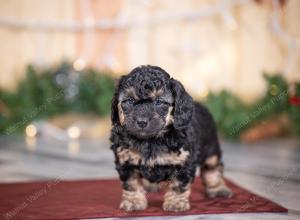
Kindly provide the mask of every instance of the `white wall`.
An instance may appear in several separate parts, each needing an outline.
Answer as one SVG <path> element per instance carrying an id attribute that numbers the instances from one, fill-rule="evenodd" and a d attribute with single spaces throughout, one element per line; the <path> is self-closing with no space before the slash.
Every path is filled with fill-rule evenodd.
<path id="1" fill-rule="evenodd" d="M 107 67 L 103 61 L 108 51 L 113 59 L 111 69 L 121 72 L 125 72 L 141 64 L 151 64 L 161 66 L 184 83 L 189 91 L 196 97 L 203 97 L 210 90 L 217 91 L 223 89 L 229 89 L 249 101 L 259 96 L 264 90 L 262 71 L 274 72 L 285 70 L 285 74 L 291 82 L 300 78 L 299 49 L 294 51 L 287 65 L 288 46 L 280 36 L 272 31 L 271 24 L 272 9 L 270 0 L 265 0 L 263 4 L 258 4 L 253 1 L 242 6 L 236 7 L 231 11 L 235 20 L 226 19 L 221 15 L 178 21 L 162 22 L 152 25 L 138 25 L 126 30 L 95 31 L 87 62 L 99 69 Z M 73 60 L 79 58 L 86 45 L 86 40 L 83 33 L 33 30 L 29 29 L 12 29 L 0 27 L 0 40 L 1 44 L 0 59 L 0 87 L 13 89 L 17 81 L 23 77 L 25 66 L 29 63 L 51 65 L 64 59 Z M 111 19 L 117 18 L 120 13 L 129 20 L 151 19 L 153 16 L 189 12 L 205 8 L 218 3 L 218 0 L 136 0 L 116 1 L 102 0 L 100 1 L 91 1 L 93 14 L 98 19 L 106 18 Z M 0 12 L 1 16 L 30 20 L 78 21 L 78 11 L 82 10 L 82 1 L 62 0 L 43 1 L 35 0 L 0 0 Z M 300 43 L 300 0 L 288 0 L 281 17 L 283 28 Z"/>

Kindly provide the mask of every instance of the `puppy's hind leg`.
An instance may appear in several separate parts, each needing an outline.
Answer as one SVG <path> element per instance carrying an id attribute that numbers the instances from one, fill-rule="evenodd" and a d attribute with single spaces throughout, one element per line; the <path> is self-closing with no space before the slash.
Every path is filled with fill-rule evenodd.
<path id="1" fill-rule="evenodd" d="M 220 157 L 217 155 L 211 155 L 204 160 L 204 163 L 201 168 L 201 176 L 203 184 L 204 184 L 207 196 L 211 198 L 218 197 L 223 197 L 228 198 L 232 197 L 233 193 L 232 192 L 226 185 L 223 176 L 223 165 L 220 161 Z"/>

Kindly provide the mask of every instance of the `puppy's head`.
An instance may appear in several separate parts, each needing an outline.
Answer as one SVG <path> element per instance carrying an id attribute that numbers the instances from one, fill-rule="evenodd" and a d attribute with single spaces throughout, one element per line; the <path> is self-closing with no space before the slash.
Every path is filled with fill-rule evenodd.
<path id="1" fill-rule="evenodd" d="M 193 111 L 193 104 L 192 99 L 186 92 L 183 86 L 177 81 L 170 78 L 169 74 L 159 67 L 151 66 L 141 66 L 134 69 L 126 76 L 122 76 L 116 89 L 114 97 L 112 101 L 112 119 L 113 125 L 117 124 L 123 126 L 130 134 L 140 138 L 148 138 L 162 135 L 172 126 L 176 129 L 181 129 L 187 127 L 191 120 Z"/>

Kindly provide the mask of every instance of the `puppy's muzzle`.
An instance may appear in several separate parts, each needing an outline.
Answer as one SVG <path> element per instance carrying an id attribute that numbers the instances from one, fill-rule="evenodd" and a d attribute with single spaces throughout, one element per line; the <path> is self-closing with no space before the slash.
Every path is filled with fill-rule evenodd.
<path id="1" fill-rule="evenodd" d="M 149 120 L 146 118 L 137 118 L 136 123 L 138 127 L 142 129 L 147 127 L 149 123 Z"/>

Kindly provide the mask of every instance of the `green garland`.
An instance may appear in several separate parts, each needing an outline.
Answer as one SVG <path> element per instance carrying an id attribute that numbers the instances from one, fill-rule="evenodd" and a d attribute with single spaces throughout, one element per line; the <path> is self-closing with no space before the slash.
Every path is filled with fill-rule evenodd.
<path id="1" fill-rule="evenodd" d="M 67 112 L 80 112 L 84 113 L 88 112 L 95 113 L 100 116 L 107 116 L 110 112 L 110 104 L 114 90 L 114 81 L 110 73 L 99 72 L 93 69 L 86 69 L 80 72 L 76 71 L 67 63 L 63 63 L 57 67 L 41 70 L 32 66 L 28 66 L 25 79 L 19 83 L 17 90 L 13 92 L 3 91 L 0 90 L 0 133 L 12 134 L 18 131 L 22 131 L 27 124 L 37 119 L 45 118 Z M 252 105 L 248 105 L 244 103 L 235 95 L 227 91 L 222 91 L 216 94 L 210 93 L 205 103 L 213 114 L 221 134 L 227 138 L 238 138 L 242 132 L 254 125 L 261 122 L 278 116 L 284 114 L 288 115 L 292 123 L 291 128 L 291 132 L 300 135 L 300 106 L 289 105 L 289 99 L 291 95 L 288 92 L 288 85 L 284 78 L 279 74 L 272 76 L 264 74 L 264 78 L 267 84 L 267 89 L 265 95 Z M 300 97 L 300 84 L 297 82 L 295 96 Z M 6 111 L 1 110 L 1 105 Z"/>
<path id="2" fill-rule="evenodd" d="M 34 120 L 48 117 L 66 112 L 92 112 L 102 116 L 109 114 L 110 110 L 110 104 L 114 90 L 114 81 L 108 73 L 99 72 L 93 69 L 87 69 L 79 72 L 74 70 L 68 63 L 64 63 L 55 68 L 46 69 L 40 70 L 32 66 L 28 66 L 25 79 L 19 83 L 16 91 L 12 92 L 4 91 L 0 91 L 0 101 L 4 107 L 8 110 L 8 114 L 4 114 L 0 112 L 0 133 L 10 134 L 22 130 L 29 123 Z"/>
<path id="3" fill-rule="evenodd" d="M 295 132 L 294 133 L 300 136 L 300 106 L 293 106 L 295 105 L 289 107 L 288 111 L 291 121 L 293 122 L 291 129 Z M 300 83 L 296 83 L 295 86 L 295 94 L 293 94 L 297 97 L 300 97 Z"/>
<path id="4" fill-rule="evenodd" d="M 300 135 L 300 107 L 291 105 L 289 103 L 289 99 L 290 97 L 288 85 L 282 75 L 278 74 L 271 76 L 264 74 L 264 78 L 267 84 L 266 94 L 255 103 L 250 105 L 245 104 L 235 95 L 227 91 L 222 91 L 216 94 L 212 93 L 209 94 L 205 103 L 214 116 L 218 127 L 221 133 L 224 137 L 234 139 L 239 138 L 241 133 L 254 125 L 283 114 L 287 114 L 291 120 L 292 124 L 291 128 L 291 132 Z M 296 96 L 300 96 L 300 85 L 299 82 L 296 86 Z"/>

